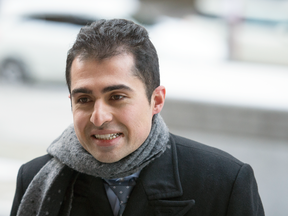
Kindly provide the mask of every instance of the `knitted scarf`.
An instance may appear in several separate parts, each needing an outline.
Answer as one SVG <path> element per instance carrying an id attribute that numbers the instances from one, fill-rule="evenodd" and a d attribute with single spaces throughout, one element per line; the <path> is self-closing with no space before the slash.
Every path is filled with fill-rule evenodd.
<path id="1" fill-rule="evenodd" d="M 16 216 L 28 216 L 35 215 L 39 216 L 50 215 L 58 215 L 60 207 L 65 196 L 69 200 L 68 205 L 62 207 L 61 215 L 70 215 L 73 195 L 73 187 L 79 172 L 90 175 L 107 179 L 124 177 L 132 174 L 142 169 L 165 152 L 169 137 L 169 131 L 161 116 L 157 113 L 153 119 L 152 127 L 150 133 L 144 143 L 136 150 L 127 156 L 114 163 L 103 163 L 97 160 L 89 153 L 85 150 L 79 142 L 76 136 L 73 125 L 71 125 L 48 147 L 47 152 L 54 157 L 45 164 L 39 172 L 35 176 L 28 187 L 23 197 Z"/>

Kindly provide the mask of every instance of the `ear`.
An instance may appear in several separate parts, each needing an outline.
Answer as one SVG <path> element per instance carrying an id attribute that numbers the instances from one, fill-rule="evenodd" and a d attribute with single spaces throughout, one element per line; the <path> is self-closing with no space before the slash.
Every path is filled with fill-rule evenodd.
<path id="1" fill-rule="evenodd" d="M 162 109 L 164 105 L 166 93 L 166 90 L 164 86 L 158 86 L 154 91 L 152 95 L 151 102 L 151 103 L 153 107 L 153 115 L 159 113 Z"/>
<path id="2" fill-rule="evenodd" d="M 72 105 L 72 101 L 71 94 L 69 94 L 68 97 L 70 99 L 71 111 L 73 111 Z"/>

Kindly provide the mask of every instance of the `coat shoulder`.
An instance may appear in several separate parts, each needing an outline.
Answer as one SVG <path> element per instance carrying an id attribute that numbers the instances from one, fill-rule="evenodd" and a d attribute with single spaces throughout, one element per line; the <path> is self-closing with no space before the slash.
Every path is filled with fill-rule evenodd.
<path id="1" fill-rule="evenodd" d="M 52 157 L 53 156 L 47 155 L 42 156 L 34 159 L 22 165 L 20 169 L 19 170 L 17 178 L 17 183 L 16 190 L 10 215 L 12 216 L 16 216 L 17 214 L 18 208 L 21 202 L 23 196 L 30 183 L 34 177 L 39 171 Z"/>
<path id="2" fill-rule="evenodd" d="M 176 145 L 178 154 L 179 154 L 180 158 L 183 156 L 185 157 L 183 158 L 187 157 L 195 162 L 197 161 L 201 161 L 201 165 L 202 164 L 206 162 L 209 163 L 209 162 L 214 163 L 212 162 L 223 163 L 227 163 L 232 166 L 235 166 L 239 168 L 244 165 L 244 163 L 228 153 L 224 151 L 211 146 L 206 145 L 186 138 L 172 134 L 171 133 L 171 137 L 174 141 Z"/>
<path id="3" fill-rule="evenodd" d="M 226 152 L 216 148 L 212 147 L 178 136 L 171 134 L 172 145 L 175 144 L 177 162 L 181 184 L 183 191 L 182 199 L 195 199 L 197 204 L 192 211 L 191 209 L 191 215 L 198 211 L 203 215 L 235 215 L 264 216 L 264 212 L 261 200 L 258 191 L 257 183 L 251 166 L 242 162 Z"/>

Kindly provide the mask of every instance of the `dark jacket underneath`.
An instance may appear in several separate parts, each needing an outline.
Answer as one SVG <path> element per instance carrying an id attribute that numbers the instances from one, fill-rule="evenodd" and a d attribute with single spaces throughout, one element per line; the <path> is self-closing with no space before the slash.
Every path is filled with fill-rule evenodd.
<path id="1" fill-rule="evenodd" d="M 171 134 L 170 139 L 171 147 L 166 150 L 164 154 L 142 170 L 136 185 L 131 194 L 125 210 L 123 216 L 173 215 L 181 216 L 183 215 L 192 216 L 264 216 L 264 212 L 252 168 L 248 165 L 241 162 L 230 155 L 220 150 L 177 136 Z M 108 200 L 102 179 L 80 173 L 74 186 L 74 192 L 71 215 L 74 216 L 113 216 L 113 214 Z M 40 169 L 52 158 L 49 154 L 35 159 L 21 166 L 18 175 L 16 192 L 11 212 L 11 216 L 16 215 L 22 198 L 29 184 Z M 50 206 L 57 214 L 61 216 L 61 209 L 68 203 L 64 201 L 60 204 L 54 204 Z"/>

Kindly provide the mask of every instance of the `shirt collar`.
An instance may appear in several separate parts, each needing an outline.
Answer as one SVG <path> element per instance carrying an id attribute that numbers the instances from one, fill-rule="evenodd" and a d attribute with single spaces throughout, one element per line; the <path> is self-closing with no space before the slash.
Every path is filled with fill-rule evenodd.
<path id="1" fill-rule="evenodd" d="M 139 176 L 141 171 L 139 171 L 131 175 L 121 178 L 106 179 L 103 179 L 107 182 L 110 180 L 117 181 L 115 182 L 120 181 L 128 181 L 133 178 L 136 178 L 136 180 Z"/>

